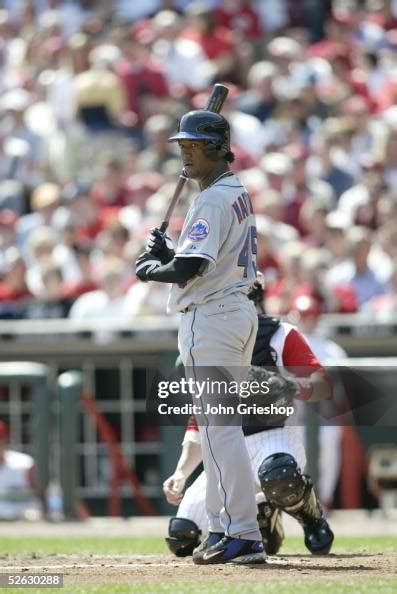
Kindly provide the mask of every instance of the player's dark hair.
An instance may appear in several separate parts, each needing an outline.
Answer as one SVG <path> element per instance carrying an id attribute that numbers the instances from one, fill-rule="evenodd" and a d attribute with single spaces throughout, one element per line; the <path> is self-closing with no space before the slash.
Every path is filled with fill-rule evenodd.
<path id="1" fill-rule="evenodd" d="M 235 159 L 235 156 L 233 152 L 232 151 L 228 151 L 224 157 L 225 161 L 229 163 L 233 163 Z"/>

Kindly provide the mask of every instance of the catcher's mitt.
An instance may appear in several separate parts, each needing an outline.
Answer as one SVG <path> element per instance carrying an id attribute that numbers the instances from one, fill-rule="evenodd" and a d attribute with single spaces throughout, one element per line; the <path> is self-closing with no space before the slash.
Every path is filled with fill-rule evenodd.
<path id="1" fill-rule="evenodd" d="M 293 399 L 297 396 L 298 390 L 298 385 L 294 380 L 286 378 L 278 373 L 265 367 L 252 365 L 250 368 L 247 377 L 248 383 L 257 382 L 260 386 L 264 383 L 268 386 L 268 390 L 266 394 L 252 394 L 247 400 L 247 404 L 251 404 L 255 403 L 258 406 L 269 407 L 273 406 L 279 408 L 289 406 Z M 244 424 L 254 425 L 277 426 L 283 425 L 287 417 L 285 414 L 259 415 L 250 418 Z"/>

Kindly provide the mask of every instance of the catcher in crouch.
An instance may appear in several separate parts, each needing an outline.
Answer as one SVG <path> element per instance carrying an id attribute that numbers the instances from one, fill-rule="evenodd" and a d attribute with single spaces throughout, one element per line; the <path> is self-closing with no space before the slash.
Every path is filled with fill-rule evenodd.
<path id="1" fill-rule="evenodd" d="M 243 428 L 257 494 L 258 520 L 266 553 L 272 555 L 278 552 L 284 539 L 281 512 L 285 511 L 300 523 L 304 531 L 305 545 L 311 553 L 319 555 L 329 553 L 334 536 L 324 516 L 322 508 L 310 477 L 302 472 L 306 463 L 302 427 L 284 425 L 285 419 L 278 418 L 269 424 L 256 419 L 254 423 L 244 423 Z M 314 355 L 304 338 L 294 326 L 269 317 L 262 313 L 258 315 L 259 326 L 252 358 L 252 366 L 248 379 L 270 381 L 273 398 L 278 396 L 278 403 L 284 404 L 293 398 L 313 402 L 331 398 L 331 387 L 328 375 Z M 196 418 L 191 416 L 182 444 L 182 451 L 174 473 L 163 483 L 163 490 L 168 502 L 178 506 L 177 516 L 170 519 L 167 542 L 169 548 L 176 556 L 190 556 L 200 541 L 200 534 L 208 531 L 205 507 L 206 477 L 203 471 L 190 487 L 183 493 L 186 481 L 201 461 L 201 448 Z M 258 311 L 263 311 L 263 289 L 260 283 L 255 282 L 249 296 L 256 304 Z M 294 373 L 293 381 L 284 377 L 285 371 Z M 268 371 L 270 366 L 274 371 Z"/>

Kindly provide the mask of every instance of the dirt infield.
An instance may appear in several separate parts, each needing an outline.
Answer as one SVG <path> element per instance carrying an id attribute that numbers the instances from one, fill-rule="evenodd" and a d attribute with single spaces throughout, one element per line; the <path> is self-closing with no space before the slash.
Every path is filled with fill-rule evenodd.
<path id="1" fill-rule="evenodd" d="M 325 581 L 379 579 L 393 577 L 397 563 L 397 553 L 362 553 L 334 554 L 324 557 L 314 557 L 310 555 L 285 555 L 268 558 L 265 564 L 252 566 L 218 565 L 196 568 L 191 560 L 176 559 L 170 555 L 52 555 L 6 556 L 0 559 L 0 571 L 6 573 L 20 572 L 39 573 L 64 573 L 64 585 L 68 586 L 89 584 L 93 585 L 108 584 L 114 582 L 186 582 L 195 581 L 200 575 L 200 581 L 207 582 L 217 580 L 224 582 L 254 582 L 271 579 L 294 580 L 321 580 Z"/>
<path id="2" fill-rule="evenodd" d="M 307 581 L 332 582 L 378 580 L 394 577 L 397 564 L 397 551 L 389 546 L 382 553 L 382 544 L 378 549 L 365 548 L 366 538 L 379 535 L 388 536 L 394 543 L 397 532 L 397 523 L 394 518 L 385 518 L 379 513 L 369 514 L 365 512 L 337 512 L 332 515 L 332 526 L 337 536 L 355 536 L 360 544 L 357 551 L 339 552 L 318 558 L 308 554 L 283 554 L 268 558 L 265 564 L 253 566 L 217 565 L 197 568 L 190 559 L 178 559 L 169 554 L 76 554 L 12 553 L 0 555 L 0 573 L 60 573 L 64 575 L 64 585 L 71 588 L 92 585 L 108 585 L 114 583 L 185 583 L 200 582 L 239 583 L 244 582 L 252 584 L 270 580 L 290 581 L 292 586 L 294 580 Z M 167 533 L 168 517 L 132 518 L 127 520 L 96 518 L 86 522 L 47 523 L 43 522 L 35 523 L 18 522 L 0 524 L 0 537 L 26 538 L 55 537 L 93 537 L 102 542 L 106 537 L 117 536 L 133 538 L 140 535 L 163 536 Z M 302 535 L 301 527 L 288 516 L 285 520 L 286 536 Z"/>

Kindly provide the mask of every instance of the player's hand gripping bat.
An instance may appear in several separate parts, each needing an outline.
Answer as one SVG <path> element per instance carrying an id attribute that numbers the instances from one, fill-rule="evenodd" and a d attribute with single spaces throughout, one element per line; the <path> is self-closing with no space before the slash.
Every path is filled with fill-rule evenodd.
<path id="1" fill-rule="evenodd" d="M 217 113 L 220 113 L 221 110 L 229 91 L 227 87 L 218 83 L 213 86 L 212 91 L 204 108 L 205 110 Z M 160 226 L 159 230 L 161 234 L 164 234 L 168 227 L 170 218 L 177 203 L 186 182 L 188 178 L 184 170 L 182 170 L 176 188 L 169 204 L 163 220 Z"/>

